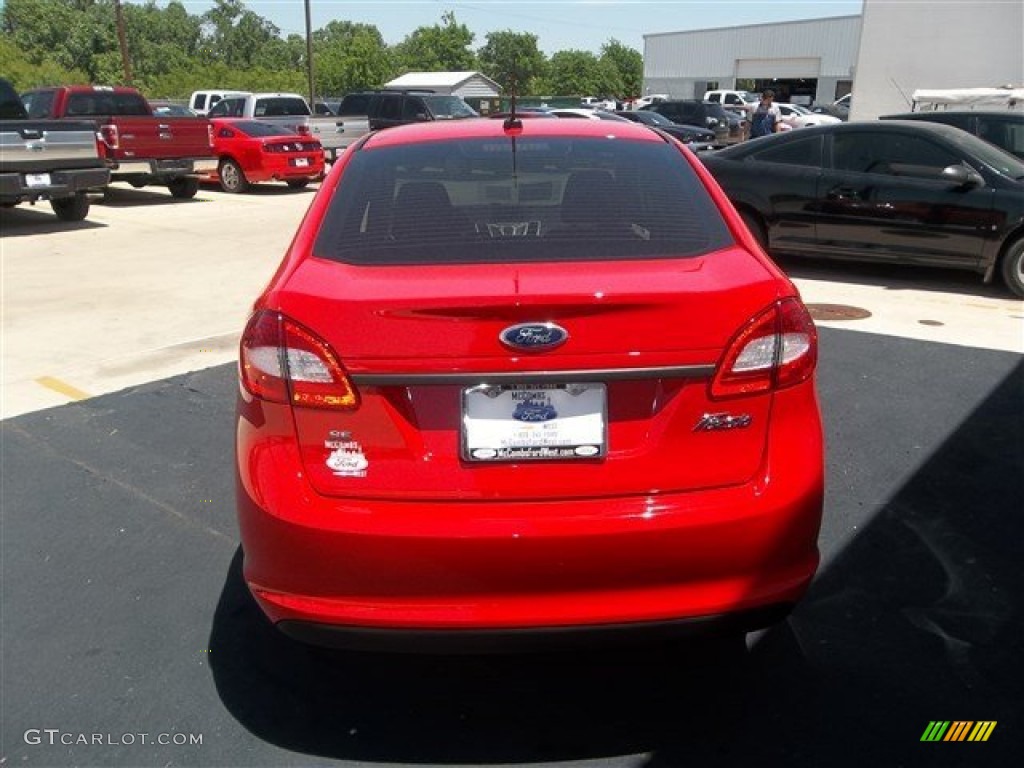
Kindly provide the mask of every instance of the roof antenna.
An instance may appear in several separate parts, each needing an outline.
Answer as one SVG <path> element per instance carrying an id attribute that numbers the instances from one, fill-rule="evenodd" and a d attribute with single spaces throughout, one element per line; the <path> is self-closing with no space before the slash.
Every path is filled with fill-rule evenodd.
<path id="1" fill-rule="evenodd" d="M 508 133 L 521 133 L 523 126 L 522 121 L 517 115 L 516 111 L 517 101 L 518 81 L 514 73 L 510 78 L 510 88 L 511 92 L 510 111 L 503 124 L 504 130 Z"/>

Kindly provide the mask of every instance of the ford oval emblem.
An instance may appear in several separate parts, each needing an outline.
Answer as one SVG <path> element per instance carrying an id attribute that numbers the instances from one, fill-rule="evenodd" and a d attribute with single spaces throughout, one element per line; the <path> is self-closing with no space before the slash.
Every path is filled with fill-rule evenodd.
<path id="1" fill-rule="evenodd" d="M 515 349 L 530 351 L 544 351 L 552 349 L 564 343 L 569 337 L 568 331 L 554 323 L 522 323 L 503 329 L 499 337 L 504 344 Z"/>

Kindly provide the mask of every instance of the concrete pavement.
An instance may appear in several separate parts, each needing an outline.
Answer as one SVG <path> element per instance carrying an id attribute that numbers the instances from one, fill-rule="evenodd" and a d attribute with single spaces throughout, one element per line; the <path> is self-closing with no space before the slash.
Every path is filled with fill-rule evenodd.
<path id="1" fill-rule="evenodd" d="M 59 223 L 47 205 L 4 210 L 0 239 L 2 290 L 2 395 L 0 415 L 5 418 L 232 361 L 236 356 L 237 340 L 251 304 L 275 270 L 317 188 L 295 191 L 282 184 L 265 184 L 244 195 L 228 195 L 209 185 L 192 201 L 175 200 L 162 188 L 133 189 L 115 184 L 82 224 Z M 783 262 L 809 303 L 863 309 L 871 316 L 856 320 L 823 320 L 829 313 L 818 313 L 819 325 L 973 347 L 1024 353 L 1024 302 L 1013 300 L 1000 286 L 984 286 L 975 274 L 930 269 L 837 264 L 816 265 L 805 260 Z"/>

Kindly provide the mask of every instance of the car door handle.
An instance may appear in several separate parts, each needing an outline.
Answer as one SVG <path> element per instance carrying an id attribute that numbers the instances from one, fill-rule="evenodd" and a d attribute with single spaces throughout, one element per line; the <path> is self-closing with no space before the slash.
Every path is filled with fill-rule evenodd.
<path id="1" fill-rule="evenodd" d="M 831 189 L 826 193 L 826 198 L 830 200 L 839 200 L 860 199 L 861 195 L 858 190 L 849 187 L 839 186 Z"/>

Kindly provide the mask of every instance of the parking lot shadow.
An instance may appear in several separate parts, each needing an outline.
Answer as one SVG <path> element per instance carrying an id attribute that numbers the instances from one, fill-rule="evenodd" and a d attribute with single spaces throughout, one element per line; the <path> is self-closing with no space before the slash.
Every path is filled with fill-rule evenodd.
<path id="1" fill-rule="evenodd" d="M 908 290 L 938 292 L 997 299 L 1017 299 L 997 276 L 992 283 L 984 284 L 981 274 L 969 271 L 901 264 L 890 264 L 806 258 L 797 256 L 778 255 L 772 257 L 789 277 L 860 285 L 881 287 L 894 292 Z"/>
<path id="2" fill-rule="evenodd" d="M 24 205 L 0 209 L 0 238 L 27 236 L 64 232 L 93 230 L 106 227 L 107 225 L 88 218 L 82 221 L 66 222 L 57 218 L 49 204 L 41 201 L 34 206 Z"/>
<path id="3" fill-rule="evenodd" d="M 399 656 L 320 651 L 291 642 L 268 625 L 242 583 L 240 552 L 230 565 L 212 626 L 210 663 L 219 695 L 233 716 L 255 735 L 284 749 L 347 760 L 418 763 L 519 763 L 641 755 L 649 766 L 946 766 L 1007 766 L 1022 743 L 1024 686 L 1021 545 L 1024 535 L 1024 440 L 1024 364 L 1019 364 L 881 507 L 873 519 L 823 571 L 792 618 L 761 636 L 750 650 L 684 644 L 515 656 Z M 921 735 L 934 720 L 998 722 L 986 743 L 924 743 Z"/>

